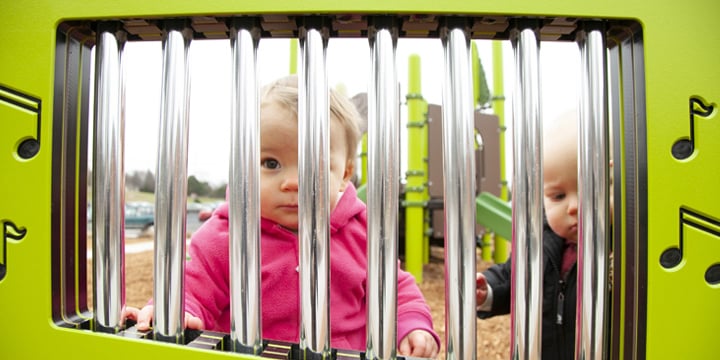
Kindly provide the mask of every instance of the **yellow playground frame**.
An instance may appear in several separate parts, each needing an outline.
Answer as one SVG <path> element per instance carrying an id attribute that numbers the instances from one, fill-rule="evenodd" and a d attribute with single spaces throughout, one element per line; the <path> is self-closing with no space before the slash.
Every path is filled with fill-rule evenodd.
<path id="1" fill-rule="evenodd" d="M 520 21 L 533 22 L 543 41 L 570 41 L 582 23 L 600 24 L 606 39 L 607 124 L 612 131 L 614 217 L 612 230 L 613 280 L 606 327 L 598 330 L 607 334 L 604 357 L 618 359 L 712 359 L 720 354 L 717 332 L 720 321 L 720 155 L 718 104 L 720 100 L 720 32 L 717 25 L 720 3 L 716 0 L 691 0 L 684 2 L 665 0 L 563 0 L 447 1 L 377 0 L 346 2 L 323 0 L 290 1 L 166 0 L 85 1 L 20 0 L 0 2 L 0 211 L 3 235 L 0 242 L 0 359 L 143 358 L 257 358 L 221 350 L 226 334 L 205 332 L 189 347 L 144 339 L 144 334 L 126 331 L 115 334 L 93 331 L 92 314 L 87 305 L 85 224 L 88 128 L 89 52 L 95 44 L 95 30 L 99 21 L 118 21 L 127 29 L 131 41 L 162 38 L 158 23 L 168 19 L 180 19 L 195 25 L 196 38 L 227 37 L 227 19 L 252 16 L 262 19 L 263 36 L 297 37 L 295 19 L 313 15 L 331 22 L 331 36 L 367 37 L 367 20 L 377 14 L 392 17 L 402 24 L 399 37 L 438 37 L 438 26 L 446 19 L 463 19 L 471 38 L 508 40 L 507 28 Z M 291 344 L 270 344 L 263 358 L 291 358 Z M 333 352 L 335 358 L 361 358 L 360 354 Z"/>

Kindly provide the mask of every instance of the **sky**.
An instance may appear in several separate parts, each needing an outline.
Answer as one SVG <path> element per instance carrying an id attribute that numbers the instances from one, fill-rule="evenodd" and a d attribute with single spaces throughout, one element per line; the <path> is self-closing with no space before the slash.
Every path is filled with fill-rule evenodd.
<path id="1" fill-rule="evenodd" d="M 225 183 L 228 177 L 229 159 L 230 48 L 229 40 L 194 40 L 190 48 L 191 88 L 188 163 L 188 174 L 214 185 Z M 157 153 L 162 52 L 160 42 L 132 42 L 125 45 L 123 60 L 126 67 L 126 133 L 125 166 L 126 172 L 155 170 Z M 579 51 L 574 43 L 542 42 L 540 55 L 542 108 L 544 121 L 551 121 L 553 117 L 576 107 L 579 72 Z M 367 91 L 370 66 L 370 53 L 367 39 L 347 39 L 331 38 L 327 50 L 327 59 L 329 87 L 343 87 L 348 96 Z M 409 56 L 416 53 L 421 59 L 423 97 L 430 103 L 439 105 L 442 99 L 443 51 L 440 39 L 399 39 L 396 52 L 396 59 L 401 98 L 407 94 L 407 65 Z M 289 56 L 291 43 L 289 39 L 261 39 L 258 51 L 258 78 L 261 85 L 288 74 L 290 66 Z M 507 156 L 511 157 L 512 131 L 511 106 L 514 76 L 511 44 L 507 41 L 503 43 L 504 75 L 504 94 L 506 98 Z M 492 42 L 477 40 L 476 45 L 492 92 Z M 509 164 L 506 169 L 513 170 Z"/>

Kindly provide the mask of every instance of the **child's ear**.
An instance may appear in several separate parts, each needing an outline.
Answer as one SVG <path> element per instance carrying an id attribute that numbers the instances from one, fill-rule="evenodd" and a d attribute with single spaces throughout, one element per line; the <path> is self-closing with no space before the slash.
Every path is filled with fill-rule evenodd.
<path id="1" fill-rule="evenodd" d="M 346 188 L 351 179 L 354 174 L 354 163 L 351 161 L 347 161 L 346 164 L 345 170 L 343 176 L 343 182 L 340 188 L 340 191 L 345 191 Z"/>

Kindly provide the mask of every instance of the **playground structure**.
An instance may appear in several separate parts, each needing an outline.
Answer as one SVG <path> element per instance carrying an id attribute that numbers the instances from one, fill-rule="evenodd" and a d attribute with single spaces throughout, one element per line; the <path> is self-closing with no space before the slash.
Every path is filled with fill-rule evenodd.
<path id="1" fill-rule="evenodd" d="M 169 201 L 156 201 L 156 246 L 173 270 L 155 275 L 166 280 L 156 302 L 168 319 L 158 320 L 152 334 L 142 334 L 122 325 L 122 210 L 121 58 L 123 41 L 162 40 L 167 60 L 164 137 L 175 141 L 158 150 L 170 172 L 158 175 L 158 194 L 183 199 L 185 168 L 169 166 L 172 156 L 183 158 L 186 43 L 192 39 L 232 38 L 238 80 L 233 84 L 239 99 L 252 101 L 257 94 L 253 81 L 253 45 L 263 37 L 300 37 L 301 75 L 322 73 L 324 38 L 341 36 L 368 37 L 372 43 L 375 79 L 369 93 L 371 131 L 367 196 L 369 218 L 396 215 L 379 213 L 379 203 L 398 189 L 382 187 L 400 178 L 396 168 L 379 150 L 395 142 L 376 119 L 382 118 L 395 125 L 396 108 L 382 100 L 396 86 L 392 63 L 378 59 L 392 52 L 394 37 L 431 37 L 443 42 L 447 60 L 443 116 L 443 128 L 445 233 L 447 289 L 446 347 L 448 359 L 473 359 L 475 350 L 474 267 L 477 202 L 487 200 L 476 195 L 471 89 L 468 39 L 475 38 L 511 40 L 515 54 L 517 82 L 513 100 L 513 260 L 516 266 L 512 344 L 512 358 L 538 359 L 539 286 L 539 226 L 542 213 L 539 179 L 532 170 L 540 166 L 537 55 L 541 40 L 578 42 L 583 59 L 580 135 L 581 189 L 583 197 L 581 224 L 577 350 L 581 358 L 712 358 L 720 352 L 714 331 L 720 318 L 720 209 L 718 181 L 720 174 L 717 110 L 720 76 L 716 61 L 720 48 L 714 18 L 720 9 L 715 1 L 696 0 L 684 5 L 662 0 L 649 7 L 640 0 L 577 2 L 515 0 L 498 3 L 472 3 L 456 0 L 430 5 L 409 1 L 371 1 L 343 4 L 320 1 L 258 3 L 254 2 L 126 1 L 121 4 L 68 0 L 59 5 L 49 1 L 5 2 L 0 6 L 0 104 L 3 182 L 0 209 L 3 231 L 0 261 L 0 358 L 152 357 L 203 358 L 290 358 L 311 354 L 337 358 L 361 358 L 361 354 L 335 349 L 331 353 L 322 334 L 310 331 L 300 344 L 266 343 L 255 330 L 252 310 L 231 334 L 185 334 L 173 300 L 180 298 L 184 245 L 173 242 L 183 238 L 184 211 Z M 93 312 L 88 311 L 86 281 L 86 165 L 93 156 L 106 171 L 95 170 L 94 207 L 94 255 L 108 271 L 92 270 L 103 292 L 94 297 Z M 364 358 L 392 358 L 394 349 L 392 326 L 381 326 L 377 317 L 393 305 L 393 293 L 367 293 L 377 305 L 369 310 L 368 337 L 376 347 L 369 348 Z M 378 258 L 379 253 L 393 254 L 393 244 L 386 249 L 372 249 L 368 257 L 386 265 L 367 270 L 369 283 L 391 278 L 396 258 Z M 96 82 L 95 154 L 87 154 L 90 83 Z M 320 320 L 327 307 L 319 306 L 303 320 L 308 329 L 327 328 Z M 609 228 L 609 148 L 613 148 L 613 228 Z M 324 94 L 328 87 L 323 77 L 301 82 L 311 93 Z M 255 135 L 252 127 L 234 130 L 234 147 Z M 89 53 L 94 46 L 99 56 L 95 79 L 90 79 Z M 250 311 L 258 298 L 238 297 L 238 306 Z M 238 151 L 232 165 L 255 162 L 245 153 Z M 612 292 L 607 291 L 610 249 L 613 253 Z M 318 284 L 329 274 L 317 270 L 318 277 L 301 279 Z M 245 280 L 253 270 L 245 267 L 232 275 Z M 238 125 L 253 114 L 235 113 Z M 254 190 L 232 185 L 236 194 Z M 675 27 L 667 23 L 674 18 L 685 21 Z M 257 256 L 248 247 L 242 256 Z M 245 204 L 243 199 L 231 199 L 231 204 Z M 608 131 L 618 134 L 609 143 Z M 309 140 L 300 153 L 309 153 Z"/>
<path id="2" fill-rule="evenodd" d="M 406 154 L 408 165 L 405 175 L 405 185 L 401 191 L 400 215 L 401 219 L 399 238 L 401 254 L 405 263 L 405 269 L 414 275 L 419 282 L 423 280 L 422 265 L 427 264 L 430 243 L 434 242 L 442 246 L 444 235 L 443 163 L 442 152 L 442 105 L 428 104 L 422 93 L 421 57 L 413 53 L 408 59 L 408 93 L 404 96 L 407 109 L 406 125 L 408 137 Z M 509 254 L 507 240 L 511 234 L 511 210 L 507 194 L 507 184 L 504 173 L 505 150 L 504 146 L 505 128 L 499 115 L 483 112 L 479 101 L 481 84 L 485 80 L 474 42 L 471 50 L 474 109 L 475 152 L 477 195 L 477 228 L 478 244 L 483 247 L 482 255 L 485 261 L 493 260 L 497 263 L 506 261 Z M 502 108 L 503 98 L 502 71 L 502 49 L 495 45 L 493 52 L 495 74 L 498 79 L 493 90 L 496 106 Z M 360 156 L 361 168 L 367 170 L 367 132 L 363 137 L 363 150 Z M 361 198 L 365 198 L 367 178 L 365 170 L 359 178 Z M 367 123 L 367 105 L 358 99 L 361 115 Z M 354 96 L 360 99 L 366 99 L 366 93 Z"/>
<path id="3" fill-rule="evenodd" d="M 427 248 L 430 242 L 442 243 L 444 238 L 444 197 L 443 170 L 442 143 L 442 105 L 427 104 L 420 98 L 419 121 L 408 121 L 408 132 L 418 131 L 408 141 L 409 163 L 415 166 L 406 171 L 407 185 L 404 190 L 405 200 L 402 204 L 405 214 L 404 239 L 406 268 L 415 275 L 418 280 L 422 281 L 422 270 L 421 263 L 427 263 Z M 473 129 L 476 135 L 475 157 L 476 211 L 478 245 L 482 246 L 484 259 L 505 262 L 509 256 L 507 239 L 511 239 L 511 212 L 503 169 L 500 163 L 504 157 L 503 138 L 505 134 L 498 115 L 482 113 L 478 108 L 473 115 Z M 417 94 L 408 94 L 408 112 L 413 112 L 411 98 Z M 413 211 L 414 207 L 419 209 L 417 215 Z M 422 249 L 413 248 L 421 244 Z M 425 144 L 418 147 L 415 143 Z"/>

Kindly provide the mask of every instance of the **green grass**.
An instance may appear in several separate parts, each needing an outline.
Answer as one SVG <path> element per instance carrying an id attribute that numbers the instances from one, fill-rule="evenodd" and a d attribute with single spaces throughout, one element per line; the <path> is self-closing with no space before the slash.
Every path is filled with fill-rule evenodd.
<path id="1" fill-rule="evenodd" d="M 133 202 L 142 201 L 147 202 L 154 203 L 155 199 L 155 197 L 154 193 L 141 192 L 137 191 L 126 191 L 125 196 L 125 201 L 128 202 Z"/>

